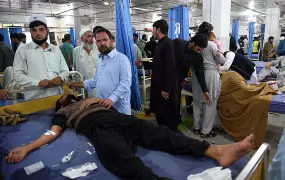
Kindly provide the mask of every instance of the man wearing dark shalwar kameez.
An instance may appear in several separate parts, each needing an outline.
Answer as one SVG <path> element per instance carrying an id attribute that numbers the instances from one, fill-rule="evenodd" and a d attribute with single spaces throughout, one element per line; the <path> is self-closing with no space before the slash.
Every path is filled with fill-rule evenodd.
<path id="1" fill-rule="evenodd" d="M 153 61 L 151 85 L 150 110 L 155 114 L 158 125 L 164 125 L 170 128 L 171 130 L 176 131 L 179 124 L 181 120 L 180 116 L 179 107 L 178 91 L 177 74 L 175 62 L 174 48 L 172 40 L 167 37 L 168 29 L 168 23 L 164 20 L 157 20 L 153 25 L 153 34 L 155 39 L 159 40 L 158 44 L 156 48 L 155 55 Z"/>

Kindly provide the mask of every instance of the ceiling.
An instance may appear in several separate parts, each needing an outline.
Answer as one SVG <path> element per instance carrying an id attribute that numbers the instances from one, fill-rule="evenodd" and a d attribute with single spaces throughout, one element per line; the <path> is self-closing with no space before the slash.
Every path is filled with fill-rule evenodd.
<path id="1" fill-rule="evenodd" d="M 114 21 L 115 14 L 114 9 L 114 0 L 0 0 L 0 15 L 16 14 L 29 16 L 33 14 L 43 14 L 47 16 L 63 17 L 64 16 L 76 16 L 85 18 L 94 19 L 98 22 Z M 167 14 L 170 7 L 182 4 L 187 4 L 191 13 L 192 19 L 194 21 L 194 25 L 201 23 L 202 19 L 202 4 L 203 0 L 131 0 L 131 11 L 133 23 L 152 23 L 154 20 L 162 18 L 167 19 Z M 285 8 L 285 0 L 232 0 L 231 13 L 231 17 L 241 19 L 241 23 L 247 23 L 249 17 L 256 17 L 258 23 L 262 23 L 265 18 L 266 8 L 270 6 L 280 6 L 282 12 Z M 74 14 L 74 10 L 80 10 L 78 13 Z"/>

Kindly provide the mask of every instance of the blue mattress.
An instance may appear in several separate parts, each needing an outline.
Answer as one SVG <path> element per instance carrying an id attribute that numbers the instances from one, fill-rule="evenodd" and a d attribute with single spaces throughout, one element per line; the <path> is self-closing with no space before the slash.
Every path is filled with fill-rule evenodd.
<path id="1" fill-rule="evenodd" d="M 285 94 L 281 94 L 283 95 L 277 95 L 273 96 L 273 97 L 270 104 L 269 108 L 269 112 L 280 113 L 285 114 Z"/>
<path id="2" fill-rule="evenodd" d="M 94 152 L 93 147 L 87 144 L 89 141 L 84 136 L 78 135 L 71 129 L 67 129 L 58 139 L 46 146 L 36 151 L 30 153 L 21 163 L 15 164 L 8 164 L 2 160 L 1 165 L 1 169 L 4 179 L 39 180 L 43 180 L 47 179 L 56 180 L 66 179 L 61 174 L 66 168 L 84 164 L 88 162 L 95 162 L 98 167 L 99 168 L 87 176 L 79 179 L 115 180 L 119 178 L 109 172 L 104 168 L 95 154 L 89 155 L 86 151 Z M 199 159 L 189 156 L 176 156 L 161 152 L 145 149 L 139 147 L 136 154 L 148 166 L 157 174 L 161 176 L 179 180 L 185 179 L 191 174 L 197 174 L 209 168 L 216 167 L 217 163 L 213 160 L 205 157 Z M 43 134 L 46 130 L 50 128 L 53 111 L 49 110 L 38 113 L 28 116 L 27 121 L 12 127 L 0 127 L 1 160 L 6 155 L 9 150 L 16 147 L 33 141 Z M 23 167 L 42 161 L 45 166 L 45 168 L 31 175 L 26 175 Z M 247 158 L 243 158 L 231 167 L 233 179 L 235 178 L 249 160 Z M 66 164 L 60 163 L 61 159 L 76 148 L 76 151 L 71 161 Z M 59 163 L 59 166 L 55 167 L 53 166 Z"/>

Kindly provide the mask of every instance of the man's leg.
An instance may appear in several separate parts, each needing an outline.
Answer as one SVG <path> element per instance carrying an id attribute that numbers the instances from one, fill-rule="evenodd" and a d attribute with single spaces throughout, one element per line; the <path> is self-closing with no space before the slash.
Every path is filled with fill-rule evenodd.
<path id="1" fill-rule="evenodd" d="M 155 114 L 156 116 L 157 123 L 158 125 L 162 125 L 167 127 L 173 131 L 177 131 L 178 126 L 180 122 L 180 115 L 178 114 L 162 114 L 164 115 L 160 114 Z"/>
<path id="2" fill-rule="evenodd" d="M 130 146 L 130 142 L 127 143 L 125 138 L 120 131 L 117 130 L 118 127 L 113 128 L 111 127 L 94 127 L 93 134 L 87 135 L 93 144 L 96 150 L 97 155 L 104 167 L 122 179 L 127 180 L 160 180 L 165 179 L 159 177 L 153 173 L 151 169 L 144 165 L 142 161 L 137 157 L 135 155 Z M 136 138 L 135 136 L 130 138 Z"/>
<path id="3" fill-rule="evenodd" d="M 213 127 L 213 125 L 215 121 L 217 113 L 217 103 L 218 99 L 214 99 L 213 101 L 208 104 L 205 104 L 205 110 L 203 114 L 203 121 L 202 126 L 201 133 L 207 135 L 205 134 L 209 134 Z"/>
<path id="4" fill-rule="evenodd" d="M 240 158 L 246 154 L 251 150 L 253 143 L 253 135 L 249 136 L 240 142 L 228 145 L 211 145 L 205 141 L 200 141 L 172 131 L 166 127 L 162 126 L 158 126 L 152 123 L 147 121 L 141 120 L 140 123 L 136 124 L 134 131 L 138 133 L 139 137 L 139 145 L 146 148 L 158 150 L 166 152 L 173 154 L 186 155 L 194 155 L 198 157 L 201 156 L 206 156 L 214 159 L 218 161 L 221 166 L 226 167 L 236 162 Z"/>
<path id="5" fill-rule="evenodd" d="M 202 119 L 201 118 L 203 111 L 203 104 L 200 102 L 194 101 L 193 99 L 193 114 L 194 126 L 194 130 L 200 130 L 201 128 L 201 123 Z"/>

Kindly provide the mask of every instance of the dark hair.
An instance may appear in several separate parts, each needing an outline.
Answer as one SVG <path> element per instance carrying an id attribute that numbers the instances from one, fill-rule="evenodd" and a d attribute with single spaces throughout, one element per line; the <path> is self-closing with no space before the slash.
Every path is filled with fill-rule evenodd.
<path id="1" fill-rule="evenodd" d="M 69 103 L 72 101 L 70 100 L 74 100 L 78 102 L 79 101 L 77 97 L 76 96 L 72 94 L 68 94 L 67 101 L 68 101 L 66 105 L 66 106 L 72 103 Z M 60 107 L 64 104 L 60 104 L 59 100 L 60 102 L 60 99 L 64 96 L 62 96 L 56 101 L 56 105 L 55 110 L 56 112 L 62 108 Z"/>
<path id="2" fill-rule="evenodd" d="M 65 41 L 67 41 L 71 40 L 71 35 L 69 34 L 65 34 L 64 37 Z"/>
<path id="3" fill-rule="evenodd" d="M 213 27 L 212 24 L 211 24 L 207 22 L 203 22 L 199 27 L 198 32 L 199 33 L 207 34 L 212 31 L 213 31 Z"/>
<path id="4" fill-rule="evenodd" d="M 0 42 L 3 42 L 4 38 L 4 37 L 1 33 L 0 35 Z"/>
<path id="5" fill-rule="evenodd" d="M 246 38 L 242 36 L 240 39 L 243 40 Z"/>
<path id="6" fill-rule="evenodd" d="M 66 42 L 65 41 L 64 37 L 63 39 L 62 37 L 62 43 Z"/>
<path id="7" fill-rule="evenodd" d="M 138 38 L 138 34 L 133 34 L 133 37 Z"/>
<path id="8" fill-rule="evenodd" d="M 270 35 L 269 40 L 274 39 L 274 38 L 275 37 L 271 36 Z"/>
<path id="9" fill-rule="evenodd" d="M 47 30 L 47 25 L 44 23 L 40 21 L 34 21 L 29 24 L 29 28 L 31 29 L 35 27 L 43 25 Z"/>
<path id="10" fill-rule="evenodd" d="M 104 29 L 104 27 L 100 26 L 95 26 L 93 29 L 93 34 L 95 34 L 98 29 Z"/>
<path id="11" fill-rule="evenodd" d="M 11 40 L 12 38 L 15 39 L 19 40 L 20 42 L 21 39 L 19 34 L 17 33 L 14 33 L 10 34 L 10 36 Z"/>
<path id="12" fill-rule="evenodd" d="M 154 21 L 153 27 L 157 28 L 155 29 L 160 29 L 161 33 L 165 35 L 168 33 L 168 24 L 165 20 L 161 19 L 163 20 L 159 20 L 155 22 Z"/>
<path id="13" fill-rule="evenodd" d="M 21 40 L 26 38 L 26 35 L 24 33 L 20 33 L 19 35 L 21 39 Z"/>
<path id="14" fill-rule="evenodd" d="M 147 38 L 147 36 L 148 35 L 144 34 L 142 35 L 142 39 Z"/>
<path id="15" fill-rule="evenodd" d="M 190 42 L 194 42 L 195 45 L 198 46 L 202 48 L 206 48 L 208 45 L 208 39 L 207 35 L 206 35 L 202 33 L 198 33 L 193 37 L 192 37 Z"/>
<path id="16" fill-rule="evenodd" d="M 96 38 L 96 36 L 97 34 L 105 32 L 108 36 L 111 40 L 112 39 L 112 35 L 110 31 L 104 28 L 101 28 L 97 30 L 94 34 L 95 40 Z"/>

